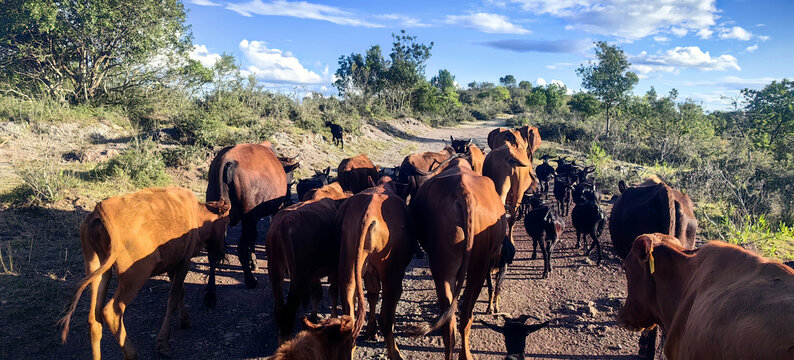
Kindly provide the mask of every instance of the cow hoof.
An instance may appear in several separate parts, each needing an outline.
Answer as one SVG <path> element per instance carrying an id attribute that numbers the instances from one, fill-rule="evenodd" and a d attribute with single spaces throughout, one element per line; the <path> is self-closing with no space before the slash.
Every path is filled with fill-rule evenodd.
<path id="1" fill-rule="evenodd" d="M 258 282 L 255 278 L 251 277 L 250 279 L 248 278 L 247 277 L 244 281 L 246 288 L 251 289 L 257 288 L 258 284 Z"/>
<path id="2" fill-rule="evenodd" d="M 165 341 L 158 341 L 157 345 L 157 349 L 159 357 L 168 359 L 172 358 L 172 355 L 170 347 L 167 340 L 163 340 Z"/>
<path id="3" fill-rule="evenodd" d="M 536 259 L 536 254 L 533 254 L 531 257 L 531 259 L 534 259 L 532 260 Z"/>
<path id="4" fill-rule="evenodd" d="M 204 301 L 205 304 L 208 308 L 213 309 L 216 307 L 217 301 L 216 294 L 213 292 L 209 292 L 205 294 Z"/>
<path id="5" fill-rule="evenodd" d="M 376 331 L 368 331 L 363 334 L 363 337 L 366 342 L 367 341 L 377 342 L 377 340 L 378 340 Z"/>

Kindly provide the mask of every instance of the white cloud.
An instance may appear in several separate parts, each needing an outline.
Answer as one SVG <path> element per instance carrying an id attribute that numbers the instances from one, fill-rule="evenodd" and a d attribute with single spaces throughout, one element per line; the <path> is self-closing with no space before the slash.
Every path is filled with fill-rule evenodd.
<path id="1" fill-rule="evenodd" d="M 448 24 L 457 25 L 478 30 L 487 33 L 512 34 L 528 34 L 532 32 L 510 22 L 508 18 L 502 15 L 481 12 L 468 15 L 447 15 L 445 22 Z"/>
<path id="2" fill-rule="evenodd" d="M 227 4 L 226 9 L 234 11 L 244 16 L 250 17 L 254 15 L 284 16 L 325 21 L 331 22 L 340 25 L 370 27 L 383 27 L 382 25 L 369 22 L 355 18 L 354 14 L 340 9 L 336 7 L 311 3 L 303 1 L 295 1 L 277 0 L 266 3 L 261 0 L 252 0 L 246 3 Z"/>
<path id="3" fill-rule="evenodd" d="M 759 48 L 758 44 L 753 44 L 755 45 L 749 46 L 744 50 L 748 52 L 753 52 Z"/>
<path id="4" fill-rule="evenodd" d="M 190 3 L 197 5 L 204 6 L 221 6 L 221 4 L 208 0 L 190 0 Z"/>
<path id="5" fill-rule="evenodd" d="M 376 18 L 395 21 L 401 26 L 406 28 L 427 27 L 432 26 L 429 24 L 423 23 L 420 19 L 405 15 L 397 14 L 384 14 L 375 16 Z"/>
<path id="6" fill-rule="evenodd" d="M 549 69 L 555 69 L 567 67 L 575 65 L 574 63 L 566 62 L 560 62 L 549 65 L 544 66 Z"/>
<path id="7" fill-rule="evenodd" d="M 661 36 L 655 36 L 653 37 L 654 41 L 661 42 L 667 42 L 671 40 L 670 38 L 666 36 Z"/>
<path id="8" fill-rule="evenodd" d="M 214 53 L 210 53 L 205 45 L 194 45 L 192 50 L 188 53 L 188 57 L 199 62 L 206 67 L 212 67 L 217 61 L 221 59 L 221 55 Z"/>
<path id="9" fill-rule="evenodd" d="M 525 10 L 537 14 L 546 14 L 567 20 L 571 28 L 578 28 L 595 34 L 608 35 L 634 40 L 661 33 L 671 33 L 680 37 L 691 31 L 698 31 L 715 25 L 718 11 L 715 5 L 716 0 L 651 1 L 643 0 L 509 0 L 518 4 Z"/>
<path id="10" fill-rule="evenodd" d="M 726 54 L 718 57 L 712 57 L 708 51 L 704 52 L 697 46 L 691 46 L 689 47 L 676 47 L 665 52 L 651 55 L 643 51 L 639 55 L 631 57 L 630 60 L 633 64 L 633 69 L 641 74 L 647 74 L 654 71 L 665 72 L 676 72 L 686 68 L 696 69 L 702 71 L 714 71 L 741 70 L 735 57 Z"/>
<path id="11" fill-rule="evenodd" d="M 704 29 L 700 29 L 696 34 L 699 38 L 704 39 L 708 39 L 712 36 L 713 32 L 713 31 L 707 28 L 702 28 Z"/>
<path id="12" fill-rule="evenodd" d="M 319 84 L 324 82 L 324 78 L 314 72 L 308 70 L 302 66 L 296 57 L 288 56 L 279 49 L 272 49 L 268 48 L 265 42 L 257 41 L 249 41 L 245 39 L 240 42 L 239 47 L 246 59 L 251 65 L 244 69 L 249 73 L 253 74 L 259 81 L 278 83 L 305 84 Z"/>
<path id="13" fill-rule="evenodd" d="M 536 79 L 535 84 L 537 86 L 546 86 L 548 84 L 544 78 L 539 77 L 539 78 Z"/>
<path id="14" fill-rule="evenodd" d="M 758 35 L 760 36 L 757 36 L 759 40 L 763 41 L 764 42 L 768 41 L 771 38 L 768 36 L 762 35 Z"/>
<path id="15" fill-rule="evenodd" d="M 720 28 L 719 39 L 734 39 L 742 41 L 746 41 L 750 40 L 753 36 L 751 32 L 739 26 L 734 26 L 730 28 Z"/>

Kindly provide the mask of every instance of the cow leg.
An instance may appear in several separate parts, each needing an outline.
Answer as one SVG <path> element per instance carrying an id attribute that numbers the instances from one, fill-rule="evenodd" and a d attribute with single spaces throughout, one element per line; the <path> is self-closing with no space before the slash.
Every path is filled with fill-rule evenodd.
<path id="1" fill-rule="evenodd" d="M 238 257 L 244 273 L 244 282 L 246 287 L 250 289 L 256 288 L 258 283 L 255 277 L 253 276 L 251 267 L 252 259 L 252 254 L 251 249 L 257 238 L 256 219 L 249 217 L 244 217 L 242 220 L 242 233 L 238 247 Z"/>
<path id="2" fill-rule="evenodd" d="M 396 343 L 394 333 L 395 318 L 397 305 L 402 293 L 402 284 L 405 268 L 393 267 L 388 273 L 381 277 L 387 280 L 383 282 L 383 298 L 381 306 L 380 321 L 380 328 L 381 332 L 384 336 L 389 360 L 403 360 Z"/>
<path id="3" fill-rule="evenodd" d="M 439 274 L 437 278 L 432 267 L 430 272 L 434 274 L 439 307 L 442 314 L 451 306 L 453 295 L 453 289 L 456 282 L 455 273 L 453 269 L 448 270 L 451 274 Z M 444 360 L 452 360 L 452 352 L 455 346 L 455 335 L 456 319 L 453 315 L 449 322 L 441 327 L 441 332 L 445 350 Z M 448 269 L 438 269 L 437 273 L 441 272 Z M 456 268 L 460 266 L 460 258 Z"/>
<path id="4" fill-rule="evenodd" d="M 533 245 L 533 249 L 531 259 L 536 259 L 536 254 L 538 245 L 538 241 L 536 237 L 534 236 L 532 236 Z"/>
<path id="5" fill-rule="evenodd" d="M 302 301 L 305 297 L 309 283 L 305 278 L 298 276 L 298 274 L 290 274 L 291 278 L 289 291 L 287 296 L 287 300 L 285 305 L 280 313 L 276 312 L 276 318 L 279 329 L 279 345 L 291 335 L 295 318 Z"/>
<path id="6" fill-rule="evenodd" d="M 658 331 L 658 327 L 654 327 L 653 329 L 642 331 L 639 340 L 639 350 L 638 355 L 639 359 L 648 360 L 652 360 L 655 358 L 656 348 L 656 340 Z"/>
<path id="7" fill-rule="evenodd" d="M 344 148 L 344 141 L 343 137 L 340 137 L 340 142 L 342 151 Z"/>
<path id="8" fill-rule="evenodd" d="M 554 238 L 552 237 L 556 235 L 556 234 L 547 232 L 546 236 L 547 236 L 546 242 L 547 246 L 547 254 L 548 252 L 547 258 L 548 262 L 547 263 L 547 269 L 549 273 L 552 271 L 552 260 L 551 262 L 554 246 L 555 248 L 556 242 Z"/>
<path id="9" fill-rule="evenodd" d="M 375 269 L 371 267 L 364 275 L 363 279 L 366 290 L 366 296 L 369 306 L 368 322 L 367 320 L 366 330 L 363 335 L 364 339 L 373 341 L 377 341 L 377 325 L 376 321 L 377 315 L 376 308 L 380 294 L 381 284 Z"/>
<path id="10" fill-rule="evenodd" d="M 159 333 L 156 340 L 158 353 L 162 356 L 167 358 L 171 358 L 171 350 L 168 341 L 170 334 L 170 320 L 174 310 L 180 307 L 180 324 L 183 320 L 188 322 L 186 312 L 183 312 L 184 282 L 188 269 L 188 263 L 184 262 L 178 266 L 176 270 L 168 274 L 171 281 L 171 285 L 169 297 L 167 303 L 166 313 Z"/>
<path id="11" fill-rule="evenodd" d="M 314 279 L 316 280 L 312 280 L 310 288 L 311 294 L 312 310 L 310 316 L 310 320 L 315 323 L 319 321 L 318 315 L 317 314 L 317 310 L 320 302 L 322 298 L 322 286 L 319 279 Z"/>
<path id="12" fill-rule="evenodd" d="M 460 360 L 472 360 L 474 359 L 470 351 L 470 333 L 473 320 L 473 309 L 480 292 L 482 288 L 485 276 L 489 276 L 487 271 L 479 271 L 475 270 L 479 265 L 488 262 L 479 262 L 472 258 L 470 264 L 466 277 L 466 283 L 460 306 L 460 328 L 462 344 L 459 356 Z M 497 278 L 497 293 L 499 287 Z"/>
<path id="13" fill-rule="evenodd" d="M 217 303 L 216 290 L 216 270 L 221 259 L 212 255 L 208 252 L 209 267 L 209 271 L 207 288 L 204 300 L 205 305 L 209 308 L 215 308 Z"/>
<path id="14" fill-rule="evenodd" d="M 494 294 L 493 296 L 494 291 L 492 281 L 490 269 L 489 268 L 489 273 L 487 277 L 486 278 L 486 282 L 488 290 L 488 306 L 486 312 L 488 314 L 494 314 L 494 306 L 493 308 L 494 300 Z"/>
<path id="15" fill-rule="evenodd" d="M 122 349 L 125 360 L 137 359 L 138 355 L 137 351 L 131 342 L 127 338 L 126 330 L 123 321 L 123 314 L 127 306 L 148 280 L 151 269 L 141 269 L 142 271 L 135 274 L 129 274 L 125 273 L 119 275 L 118 286 L 112 299 L 107 302 L 103 308 L 103 316 L 108 327 Z"/>
<path id="16" fill-rule="evenodd" d="M 507 264 L 503 264 L 500 268 L 497 275 L 494 290 L 494 296 L 493 304 L 494 302 L 493 310 L 494 310 L 493 314 L 500 314 L 499 305 L 499 301 L 502 284 L 504 280 L 506 273 Z M 487 276 L 490 277 L 490 274 Z M 480 283 L 480 287 L 482 286 Z"/>
<path id="17" fill-rule="evenodd" d="M 104 304 L 107 293 L 109 281 L 112 275 L 112 271 L 108 271 L 101 275 L 101 279 L 93 281 L 90 286 L 91 290 L 91 294 L 88 318 L 93 358 L 95 360 L 99 360 L 101 357 L 100 347 L 102 334 L 102 308 Z M 99 260 L 97 258 L 96 267 L 89 272 L 87 263 L 87 273 L 91 273 L 95 270 L 99 268 Z"/>
<path id="18" fill-rule="evenodd" d="M 541 278 L 548 278 L 549 268 L 549 260 L 548 252 L 549 252 L 547 240 L 545 237 L 545 233 L 542 233 L 539 237 L 539 242 L 541 253 L 543 260 L 543 272 Z"/>
<path id="19" fill-rule="evenodd" d="M 589 255 L 595 246 L 597 248 L 598 255 L 596 265 L 600 265 L 601 260 L 602 256 L 600 243 L 597 236 L 595 232 L 594 232 L 590 234 L 592 241 L 593 241 L 590 247 L 587 251 L 587 255 Z"/>
<path id="20" fill-rule="evenodd" d="M 331 311 L 331 317 L 338 317 L 339 288 L 339 283 L 337 274 L 333 274 L 328 276 L 329 284 L 328 296 L 329 296 Z"/>
<path id="21" fill-rule="evenodd" d="M 576 234 L 577 241 L 576 245 L 576 249 L 579 249 L 580 247 L 580 236 L 581 234 L 577 229 Z"/>

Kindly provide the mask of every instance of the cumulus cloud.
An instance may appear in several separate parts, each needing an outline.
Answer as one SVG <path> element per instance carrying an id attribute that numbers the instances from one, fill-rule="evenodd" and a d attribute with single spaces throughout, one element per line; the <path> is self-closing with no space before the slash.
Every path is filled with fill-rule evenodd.
<path id="1" fill-rule="evenodd" d="M 250 65 L 244 69 L 261 81 L 265 82 L 276 83 L 305 84 L 319 84 L 324 82 L 323 77 L 303 67 L 297 58 L 290 56 L 278 49 L 274 49 L 268 48 L 266 42 L 256 41 L 250 41 L 244 39 L 239 43 L 239 48 Z"/>
<path id="2" fill-rule="evenodd" d="M 746 41 L 750 40 L 753 36 L 751 32 L 739 26 L 734 26 L 730 28 L 720 28 L 719 39 L 734 39 L 742 41 Z"/>
<path id="3" fill-rule="evenodd" d="M 212 67 L 217 61 L 221 59 L 221 55 L 216 53 L 210 53 L 205 45 L 194 45 L 192 50 L 188 52 L 188 57 L 199 62 L 206 67 Z"/>
<path id="4" fill-rule="evenodd" d="M 544 66 L 549 69 L 555 69 L 567 67 L 575 65 L 574 63 L 566 62 L 560 62 L 549 65 Z"/>
<path id="5" fill-rule="evenodd" d="M 704 29 L 700 29 L 696 34 L 699 38 L 704 39 L 708 39 L 712 36 L 713 32 L 713 30 L 706 28 L 702 28 Z"/>
<path id="6" fill-rule="evenodd" d="M 670 38 L 666 36 L 661 36 L 655 36 L 653 37 L 654 41 L 661 42 L 666 42 L 670 41 Z"/>
<path id="7" fill-rule="evenodd" d="M 567 20 L 571 28 L 578 28 L 595 34 L 617 36 L 625 39 L 634 40 L 661 33 L 671 33 L 680 37 L 691 31 L 698 31 L 715 25 L 718 11 L 715 5 L 716 0 L 680 0 L 672 4 L 668 1 L 626 0 L 510 0 L 511 3 L 519 4 L 523 10 L 537 14 L 546 14 Z"/>
<path id="8" fill-rule="evenodd" d="M 447 15 L 445 21 L 446 24 L 456 25 L 481 31 L 487 33 L 510 34 L 517 34 L 521 35 L 530 33 L 532 32 L 510 22 L 508 18 L 502 15 L 481 12 L 467 15 Z"/>
<path id="9" fill-rule="evenodd" d="M 757 36 L 759 40 L 760 40 L 764 42 L 770 39 L 770 37 L 768 36 L 762 35 L 758 35 L 760 36 Z"/>
<path id="10" fill-rule="evenodd" d="M 519 52 L 535 52 L 558 53 L 585 53 L 593 44 L 588 40 L 550 40 L 552 41 L 540 40 L 512 39 L 504 39 L 484 42 L 480 44 L 494 48 Z"/>
<path id="11" fill-rule="evenodd" d="M 325 21 L 340 25 L 370 27 L 383 27 L 383 25 L 373 23 L 358 19 L 351 13 L 336 7 L 325 5 L 311 3 L 303 1 L 295 1 L 277 0 L 265 3 L 261 0 L 252 0 L 245 3 L 234 4 L 230 3 L 225 7 L 244 16 L 250 17 L 254 15 L 279 16 L 284 16 Z"/>
<path id="12" fill-rule="evenodd" d="M 630 58 L 634 70 L 641 74 L 647 74 L 654 71 L 667 72 L 677 72 L 685 68 L 696 69 L 702 71 L 714 71 L 741 70 L 735 57 L 726 54 L 718 57 L 712 57 L 708 51 L 704 52 L 697 46 L 691 46 L 689 47 L 677 47 L 658 54 L 651 55 L 644 51 L 638 55 Z"/>
<path id="13" fill-rule="evenodd" d="M 759 48 L 758 44 L 753 44 L 755 45 L 749 46 L 744 50 L 748 52 L 753 52 Z"/>
<path id="14" fill-rule="evenodd" d="M 414 17 L 400 14 L 384 14 L 375 16 L 376 18 L 395 21 L 399 25 L 403 27 L 409 28 L 424 27 L 428 27 L 432 25 L 424 23 L 419 19 Z"/>
<path id="15" fill-rule="evenodd" d="M 220 3 L 216 3 L 212 1 L 208 0 L 190 0 L 190 3 L 197 5 L 204 6 L 221 6 L 221 4 Z"/>
<path id="16" fill-rule="evenodd" d="M 538 86 L 546 86 L 548 84 L 546 80 L 543 78 L 540 77 L 536 79 L 535 84 Z"/>

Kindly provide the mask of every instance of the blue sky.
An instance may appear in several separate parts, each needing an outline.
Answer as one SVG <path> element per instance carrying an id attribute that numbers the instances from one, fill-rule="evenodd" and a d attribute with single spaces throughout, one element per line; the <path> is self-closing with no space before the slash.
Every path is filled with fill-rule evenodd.
<path id="1" fill-rule="evenodd" d="M 623 47 L 641 80 L 634 92 L 641 95 L 653 85 L 662 94 L 673 88 L 679 89 L 679 99 L 692 98 L 710 110 L 727 108 L 727 103 L 720 96 L 736 96 L 743 87 L 759 88 L 773 80 L 794 77 L 794 49 L 792 45 L 794 0 L 723 1 L 707 0 L 582 0 L 368 1 L 351 0 L 328 2 L 253 0 L 185 0 L 194 37 L 193 57 L 209 65 L 223 52 L 235 55 L 244 70 L 255 75 L 263 85 L 283 91 L 317 90 L 330 94 L 339 56 L 363 52 L 373 44 L 380 44 L 387 56 L 391 45 L 391 34 L 403 29 L 424 43 L 435 42 L 426 72 L 428 78 L 443 68 L 449 69 L 462 86 L 472 81 L 498 82 L 498 78 L 507 74 L 538 84 L 561 82 L 572 91 L 578 91 L 582 83 L 573 70 L 593 57 L 593 41 L 604 40 Z"/>

